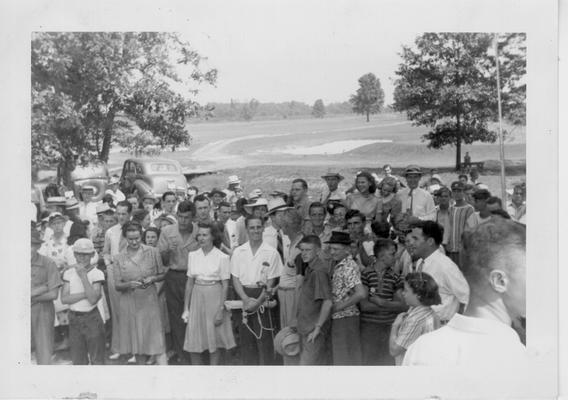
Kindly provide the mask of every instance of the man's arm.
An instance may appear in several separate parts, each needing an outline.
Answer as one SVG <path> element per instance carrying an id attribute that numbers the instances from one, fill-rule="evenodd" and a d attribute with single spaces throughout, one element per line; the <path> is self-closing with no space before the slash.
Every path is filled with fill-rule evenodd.
<path id="1" fill-rule="evenodd" d="M 313 331 L 308 335 L 307 340 L 309 342 L 313 342 L 321 332 L 321 328 L 328 318 L 331 313 L 332 308 L 333 304 L 331 299 L 327 299 L 323 301 L 318 318 L 318 319 Z"/>
<path id="2" fill-rule="evenodd" d="M 345 300 L 334 304 L 333 307 L 333 312 L 338 312 L 358 303 L 367 296 L 367 290 L 363 284 L 360 283 L 354 286 L 354 293 Z"/>

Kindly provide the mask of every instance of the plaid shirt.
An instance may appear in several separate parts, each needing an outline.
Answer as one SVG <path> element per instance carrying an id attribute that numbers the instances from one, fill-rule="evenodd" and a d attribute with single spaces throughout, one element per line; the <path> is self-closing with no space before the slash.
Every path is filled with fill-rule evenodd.
<path id="1" fill-rule="evenodd" d="M 353 259 L 351 255 L 349 255 L 337 264 L 333 270 L 333 273 L 331 281 L 332 287 L 332 299 L 334 304 L 347 299 L 353 291 L 356 285 L 362 284 L 358 265 Z M 357 305 L 351 305 L 345 309 L 332 314 L 331 318 L 336 319 L 360 315 Z"/>

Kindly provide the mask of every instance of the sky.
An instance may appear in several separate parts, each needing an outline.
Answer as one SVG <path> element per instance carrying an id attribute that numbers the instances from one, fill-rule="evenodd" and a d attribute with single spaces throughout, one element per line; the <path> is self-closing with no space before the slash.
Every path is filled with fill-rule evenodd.
<path id="1" fill-rule="evenodd" d="M 385 105 L 392 103 L 395 73 L 400 61 L 399 53 L 403 44 L 411 44 L 419 33 L 399 25 L 400 20 L 388 17 L 397 10 L 391 2 L 331 2 L 327 3 L 309 2 L 302 5 L 267 2 L 230 2 L 214 9 L 205 7 L 192 10 L 192 18 L 178 31 L 200 54 L 208 59 L 205 65 L 219 70 L 216 87 L 201 86 L 196 99 L 200 102 L 228 102 L 232 99 L 246 101 L 255 98 L 261 102 L 281 102 L 294 100 L 312 104 L 320 97 L 326 103 L 347 101 L 358 87 L 358 78 L 371 71 L 379 78 L 385 94 Z"/>

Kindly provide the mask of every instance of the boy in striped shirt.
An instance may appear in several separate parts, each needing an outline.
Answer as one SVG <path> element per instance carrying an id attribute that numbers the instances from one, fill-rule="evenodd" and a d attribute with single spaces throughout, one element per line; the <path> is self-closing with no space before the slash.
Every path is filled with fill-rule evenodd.
<path id="1" fill-rule="evenodd" d="M 465 193 L 466 185 L 460 181 L 456 181 L 451 184 L 452 197 L 456 203 L 450 207 L 450 230 L 447 243 L 445 246 L 446 254 L 460 269 L 460 252 L 462 248 L 462 235 L 467 226 L 467 221 L 475 211 L 474 207 L 467 202 Z"/>
<path id="2" fill-rule="evenodd" d="M 400 312 L 406 311 L 407 307 L 402 298 L 401 292 L 403 283 L 401 277 L 394 269 L 396 254 L 396 245 L 392 240 L 380 238 L 374 245 L 375 263 L 367 267 L 361 274 L 361 281 L 368 291 L 368 298 L 361 300 L 360 305 L 361 312 L 360 317 L 360 330 L 363 359 L 363 365 L 394 365 L 394 359 L 389 352 L 389 337 L 392 324 Z"/>

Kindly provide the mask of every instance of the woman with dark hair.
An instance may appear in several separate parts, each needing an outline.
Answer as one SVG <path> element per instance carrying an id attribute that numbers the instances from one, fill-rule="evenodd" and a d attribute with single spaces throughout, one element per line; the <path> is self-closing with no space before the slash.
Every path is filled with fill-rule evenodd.
<path id="1" fill-rule="evenodd" d="M 184 350 L 188 351 L 193 365 L 203 365 L 202 353 L 208 350 L 210 365 L 218 365 L 220 361 L 220 349 L 230 349 L 236 346 L 233 335 L 229 312 L 225 308 L 224 303 L 227 297 L 230 275 L 229 256 L 223 253 L 219 248 L 221 241 L 221 235 L 213 224 L 199 223 L 197 237 L 201 249 L 189 253 L 187 274 L 188 278 L 185 292 L 184 311 L 182 317 L 187 323 L 187 327 L 184 345 Z"/>
<path id="2" fill-rule="evenodd" d="M 143 232 L 142 239 L 143 244 L 147 245 L 151 247 L 157 247 L 157 244 L 159 239 L 160 233 L 160 229 L 156 227 L 149 227 Z"/>
<path id="3" fill-rule="evenodd" d="M 165 338 L 157 290 L 155 283 L 163 280 L 165 272 L 160 254 L 157 248 L 152 247 L 141 244 L 142 234 L 142 228 L 140 224 L 135 222 L 127 222 L 122 227 L 122 234 L 128 245 L 115 257 L 114 280 L 116 290 L 120 292 L 118 310 L 121 321 L 119 325 L 119 354 L 126 354 L 156 356 L 157 364 L 167 364 L 167 359 L 165 353 Z"/>
<path id="4" fill-rule="evenodd" d="M 424 334 L 439 328 L 440 324 L 435 312 L 431 308 L 432 305 L 436 305 L 441 303 L 441 299 L 439 293 L 437 284 L 429 274 L 420 272 L 414 272 L 406 275 L 404 284 L 403 297 L 407 305 L 410 307 L 409 310 L 398 315 L 392 326 L 389 343 L 390 353 L 395 359 L 396 365 L 401 365 L 403 359 L 407 349 L 419 337 Z"/>
<path id="5" fill-rule="evenodd" d="M 377 188 L 374 177 L 368 172 L 362 171 L 357 174 L 355 186 L 357 190 L 349 194 L 347 198 L 347 207 L 352 210 L 359 210 L 365 217 L 369 225 L 379 214 L 380 217 L 379 199 L 374 194 Z"/>

